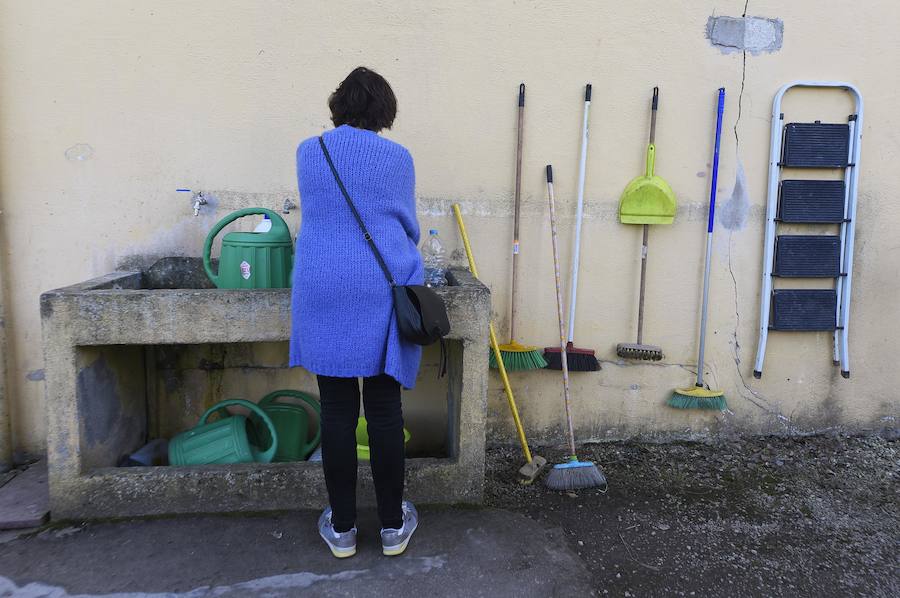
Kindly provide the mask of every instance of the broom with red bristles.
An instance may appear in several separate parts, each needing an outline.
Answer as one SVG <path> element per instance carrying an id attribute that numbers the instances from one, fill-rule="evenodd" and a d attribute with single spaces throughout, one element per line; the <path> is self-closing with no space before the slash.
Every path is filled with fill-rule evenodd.
<path id="1" fill-rule="evenodd" d="M 570 283 L 570 298 L 567 341 L 564 352 L 560 346 L 545 348 L 544 355 L 548 368 L 560 370 L 562 366 L 562 357 L 566 357 L 568 371 L 596 371 L 601 368 L 593 350 L 574 347 L 574 335 L 578 279 L 580 256 L 581 232 L 583 217 L 583 211 L 585 176 L 588 140 L 588 133 L 589 111 L 591 99 L 591 84 L 587 84 L 585 90 L 581 151 L 579 171 L 577 205 L 573 254 L 572 277 Z"/>

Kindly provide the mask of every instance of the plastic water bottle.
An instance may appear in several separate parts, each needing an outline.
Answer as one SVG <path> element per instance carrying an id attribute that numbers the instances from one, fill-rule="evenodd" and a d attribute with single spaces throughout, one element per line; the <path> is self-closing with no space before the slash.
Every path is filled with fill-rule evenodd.
<path id="1" fill-rule="evenodd" d="M 447 259 L 445 250 L 439 237 L 436 229 L 429 230 L 429 236 L 424 242 L 421 249 L 424 265 L 424 274 L 425 284 L 430 287 L 446 286 Z"/>
<path id="2" fill-rule="evenodd" d="M 253 232 L 258 233 L 265 233 L 270 231 L 272 227 L 272 223 L 270 218 L 269 218 L 268 214 L 264 214 L 262 220 L 258 223 Z"/>

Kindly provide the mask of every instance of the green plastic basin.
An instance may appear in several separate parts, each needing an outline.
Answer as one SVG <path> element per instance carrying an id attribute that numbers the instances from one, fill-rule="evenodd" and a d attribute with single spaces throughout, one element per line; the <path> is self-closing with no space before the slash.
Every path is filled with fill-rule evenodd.
<path id="1" fill-rule="evenodd" d="M 359 417 L 355 433 L 358 459 L 363 460 L 369 460 L 370 456 L 369 439 L 367 429 L 367 420 L 363 417 Z M 407 444 L 411 437 L 410 432 L 405 428 L 403 429 L 404 437 L 404 444 Z"/>

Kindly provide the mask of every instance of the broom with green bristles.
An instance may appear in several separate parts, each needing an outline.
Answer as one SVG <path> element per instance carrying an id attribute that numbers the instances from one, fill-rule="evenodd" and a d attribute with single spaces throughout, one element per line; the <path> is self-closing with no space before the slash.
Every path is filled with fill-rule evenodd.
<path id="1" fill-rule="evenodd" d="M 719 153 L 724 107 L 725 89 L 721 87 L 718 92 L 717 123 L 716 127 L 714 153 L 711 177 L 710 204 L 708 219 L 707 241 L 702 301 L 701 322 L 697 371 L 697 379 L 694 387 L 676 389 L 668 401 L 669 406 L 682 409 L 699 409 L 724 410 L 727 406 L 723 391 L 710 389 L 703 382 L 706 327 L 707 318 L 714 221 Z"/>
<path id="2" fill-rule="evenodd" d="M 517 259 L 519 252 L 519 234 L 520 212 L 522 157 L 523 151 L 523 134 L 525 91 L 525 84 L 521 83 L 519 88 L 515 190 L 514 215 L 514 225 L 512 261 L 512 280 L 510 298 L 509 343 L 500 345 L 500 353 L 505 369 L 510 371 L 539 369 L 547 367 L 547 363 L 538 347 L 521 344 L 515 341 L 516 298 L 517 284 Z M 497 370 L 498 366 L 495 355 L 491 352 L 489 358 L 490 367 Z"/>

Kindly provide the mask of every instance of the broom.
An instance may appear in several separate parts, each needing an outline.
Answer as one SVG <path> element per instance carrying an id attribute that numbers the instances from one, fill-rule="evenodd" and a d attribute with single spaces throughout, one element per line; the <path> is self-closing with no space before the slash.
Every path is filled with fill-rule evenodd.
<path id="1" fill-rule="evenodd" d="M 623 192 L 619 208 L 620 222 L 628 224 L 643 224 L 637 331 L 637 339 L 635 343 L 619 343 L 616 349 L 617 355 L 621 358 L 658 361 L 664 358 L 663 350 L 658 346 L 643 343 L 644 306 L 645 301 L 649 224 L 668 224 L 673 221 L 676 209 L 676 201 L 673 191 L 667 182 L 659 176 L 654 175 L 655 155 L 655 135 L 659 92 L 658 87 L 654 87 L 651 105 L 651 122 L 645 174 L 632 179 Z"/>
<path id="2" fill-rule="evenodd" d="M 554 466 L 548 474 L 545 483 L 552 490 L 571 490 L 606 486 L 606 478 L 593 463 L 580 461 L 576 456 L 576 452 L 571 411 L 567 353 L 560 274 L 555 207 L 553 188 L 552 166 L 547 164 L 546 171 L 550 212 L 551 231 L 554 261 L 556 294 L 559 328 L 562 376 L 563 380 L 565 405 L 568 430 L 568 439 L 570 454 L 566 462 Z"/>
<path id="3" fill-rule="evenodd" d="M 511 413 L 513 418 L 519 440 L 526 462 L 519 470 L 523 483 L 530 484 L 540 473 L 547 463 L 545 458 L 531 453 L 519 415 L 510 382 L 506 372 L 503 360 L 499 355 L 500 351 L 492 321 L 489 325 L 489 334 L 490 344 L 494 354 L 498 357 L 498 367 Z M 477 269 L 460 209 L 458 204 L 453 204 L 452 208 L 455 216 L 466 253 L 472 275 L 477 279 L 478 275 Z"/>
<path id="4" fill-rule="evenodd" d="M 525 83 L 519 85 L 516 163 L 515 194 L 514 209 L 514 227 L 512 261 L 512 277 L 510 307 L 509 334 L 510 340 L 508 344 L 499 345 L 499 352 L 506 370 L 513 371 L 540 369 L 545 368 L 547 364 L 538 347 L 521 344 L 515 341 L 516 298 L 517 284 L 517 259 L 519 252 L 520 197 L 521 191 L 521 175 L 523 148 L 523 131 L 525 96 Z M 490 368 L 498 369 L 498 361 L 492 350 L 489 357 Z"/>
<path id="5" fill-rule="evenodd" d="M 544 348 L 544 357 L 548 363 L 548 368 L 557 370 L 562 369 L 562 360 L 565 355 L 568 371 L 596 371 L 601 368 L 593 350 L 574 347 L 574 335 L 577 291 L 580 255 L 581 227 L 582 229 L 584 190 L 588 137 L 589 110 L 591 99 L 591 84 L 586 84 L 585 93 L 579 173 L 575 231 L 573 250 L 572 278 L 570 282 L 570 299 L 568 329 L 568 339 L 564 346 Z"/>
<path id="6" fill-rule="evenodd" d="M 690 408 L 724 410 L 727 406 L 723 391 L 711 389 L 704 385 L 703 379 L 706 327 L 708 306 L 708 298 L 713 235 L 719 153 L 724 106 L 725 88 L 720 88 L 718 92 L 718 102 L 714 152 L 711 179 L 710 202 L 708 221 L 707 241 L 702 302 L 700 335 L 696 385 L 692 387 L 675 389 L 667 404 L 675 408 L 686 409 Z"/>

